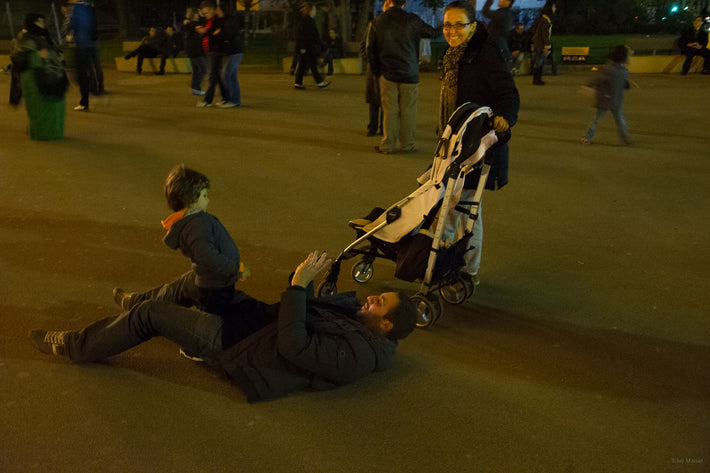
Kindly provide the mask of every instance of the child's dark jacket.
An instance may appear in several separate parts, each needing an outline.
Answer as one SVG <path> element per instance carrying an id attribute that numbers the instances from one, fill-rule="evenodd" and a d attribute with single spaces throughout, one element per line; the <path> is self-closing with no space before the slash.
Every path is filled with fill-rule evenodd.
<path id="1" fill-rule="evenodd" d="M 239 264 L 240 259 L 238 248 L 225 228 L 216 217 L 204 211 L 200 211 L 182 218 L 173 224 L 163 240 L 167 246 L 173 249 L 180 249 L 182 253 L 192 261 L 192 268 L 196 275 L 196 285 L 205 288 L 213 288 L 233 286 L 238 278 Z"/>

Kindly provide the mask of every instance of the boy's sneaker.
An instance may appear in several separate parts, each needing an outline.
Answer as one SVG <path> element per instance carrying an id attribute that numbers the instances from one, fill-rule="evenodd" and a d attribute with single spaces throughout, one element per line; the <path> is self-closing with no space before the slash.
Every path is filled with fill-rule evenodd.
<path id="1" fill-rule="evenodd" d="M 63 331 L 33 330 L 29 332 L 29 337 L 31 342 L 40 352 L 51 355 L 62 356 L 68 356 L 67 354 L 65 342 L 65 336 L 67 332 Z"/>
<path id="2" fill-rule="evenodd" d="M 119 307 L 124 311 L 130 310 L 131 306 L 131 300 L 133 293 L 127 293 L 119 287 L 115 287 L 112 292 L 114 300 Z"/>
<path id="3" fill-rule="evenodd" d="M 205 91 L 194 89 L 192 89 L 192 95 L 199 96 L 203 96 L 207 93 Z"/>
<path id="4" fill-rule="evenodd" d="M 212 104 L 210 103 L 204 102 L 206 101 L 200 101 L 202 102 L 198 102 L 196 106 L 199 108 L 207 108 L 212 106 Z"/>
<path id="5" fill-rule="evenodd" d="M 294 89 L 299 90 L 304 90 L 307 88 L 301 84 L 294 84 Z"/>
<path id="6" fill-rule="evenodd" d="M 589 140 L 585 138 L 584 137 L 581 141 L 581 143 L 585 145 L 589 145 L 591 144 L 590 140 Z"/>
<path id="7" fill-rule="evenodd" d="M 323 81 L 318 84 L 319 89 L 320 88 L 325 88 L 329 86 L 330 84 L 330 83 L 326 81 Z"/>
<path id="8" fill-rule="evenodd" d="M 88 111 L 88 107 L 87 107 L 83 105 L 78 105 L 73 108 L 74 111 Z"/>
<path id="9" fill-rule="evenodd" d="M 227 101 L 223 101 L 219 103 L 218 102 L 217 107 L 222 108 L 234 108 L 238 107 L 238 105 L 232 102 Z"/>

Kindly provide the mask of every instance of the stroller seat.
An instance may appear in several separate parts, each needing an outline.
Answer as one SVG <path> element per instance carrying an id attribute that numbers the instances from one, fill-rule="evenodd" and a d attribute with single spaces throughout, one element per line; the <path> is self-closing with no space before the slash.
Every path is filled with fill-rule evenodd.
<path id="1" fill-rule="evenodd" d="M 417 304 L 419 316 L 417 326 L 426 327 L 439 318 L 443 310 L 439 295 L 448 303 L 460 304 L 473 294 L 474 285 L 462 270 L 464 263 L 463 255 L 467 250 L 474 222 L 477 217 L 481 194 L 490 168 L 486 151 L 498 141 L 492 126 L 492 112 L 490 108 L 468 103 L 458 108 L 451 117 L 438 143 L 432 166 L 418 179 L 419 187 L 410 194 L 386 209 L 376 207 L 367 216 L 350 220 L 347 224 L 356 231 L 357 239 L 343 250 L 332 264 L 325 279 L 316 289 L 319 296 L 337 293 L 336 285 L 342 261 L 362 255 L 361 260 L 353 266 L 352 275 L 355 282 L 364 283 L 372 277 L 374 259 L 383 258 L 396 262 L 395 277 L 405 281 L 421 281 L 421 291 L 411 298 Z M 461 212 L 461 217 L 471 221 L 465 232 L 450 239 L 444 239 L 445 222 L 450 212 Z M 475 169 L 481 171 L 473 202 L 460 202 L 465 176 Z M 472 204 L 470 211 L 464 204 Z"/>

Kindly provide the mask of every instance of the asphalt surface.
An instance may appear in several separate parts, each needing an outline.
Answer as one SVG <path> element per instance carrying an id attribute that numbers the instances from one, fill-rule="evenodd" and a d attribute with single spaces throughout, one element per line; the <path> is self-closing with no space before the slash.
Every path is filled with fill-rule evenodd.
<path id="1" fill-rule="evenodd" d="M 517 78 L 523 104 L 511 144 L 510 184 L 504 190 L 484 194 L 485 239 L 481 283 L 471 300 L 447 310 L 436 327 L 417 331 L 401 344 L 395 368 L 330 392 L 295 393 L 282 399 L 250 405 L 224 375 L 179 357 L 177 346 L 158 338 L 100 364 L 76 366 L 33 350 L 26 337 L 29 329 L 74 329 L 117 312 L 110 289 L 142 290 L 178 276 L 190 266 L 184 257 L 162 245 L 160 220 L 168 214 L 161 186 L 172 165 L 182 162 L 207 174 L 212 182 L 210 209 L 230 230 L 253 274 L 240 288 L 267 301 L 276 301 L 289 273 L 311 249 L 327 250 L 334 256 L 355 238 L 346 222 L 407 195 L 433 156 L 439 82 L 436 73 L 422 74 L 416 154 L 381 156 L 372 150 L 378 139 L 365 137 L 364 77 L 335 76 L 330 88 L 294 91 L 290 75 L 248 68 L 241 71 L 242 109 L 197 109 L 185 76 L 139 76 L 106 71 L 107 96 L 92 98 L 90 113 L 71 112 L 79 97 L 75 85 L 68 93 L 65 141 L 42 143 L 27 139 L 25 109 L 0 108 L 0 415 L 0 471 L 5 472 L 670 472 L 710 472 L 710 330 L 708 285 L 710 212 L 709 78 L 702 76 L 637 75 L 624 103 L 634 144 L 620 147 L 611 115 L 604 120 L 591 147 L 579 142 L 592 113 L 589 99 L 577 93 L 591 74 L 576 72 L 547 78 L 547 87 L 532 87 L 530 77 Z M 417 286 L 394 279 L 392 263 L 376 262 L 374 278 L 364 286 L 350 280 L 348 264 L 340 278 L 340 290 L 356 289 L 361 297 L 393 288 L 415 290 Z M 7 97 L 10 76 L 0 75 L 0 95 Z"/>

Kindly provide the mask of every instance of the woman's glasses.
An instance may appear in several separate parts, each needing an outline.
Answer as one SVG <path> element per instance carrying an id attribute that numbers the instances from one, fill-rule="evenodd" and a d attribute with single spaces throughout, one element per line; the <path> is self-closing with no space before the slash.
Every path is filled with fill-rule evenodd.
<path id="1" fill-rule="evenodd" d="M 457 31 L 457 32 L 462 30 L 467 26 L 471 24 L 470 22 L 468 23 L 457 23 L 453 24 L 445 23 L 443 25 L 443 30 L 452 30 Z"/>

